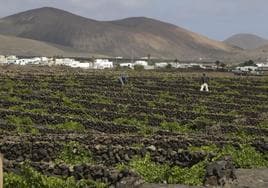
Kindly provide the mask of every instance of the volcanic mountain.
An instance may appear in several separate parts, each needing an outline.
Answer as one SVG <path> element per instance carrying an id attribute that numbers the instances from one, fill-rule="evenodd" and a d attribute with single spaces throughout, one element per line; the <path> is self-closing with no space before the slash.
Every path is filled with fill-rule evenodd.
<path id="1" fill-rule="evenodd" d="M 265 45 L 268 45 L 268 40 L 253 34 L 236 34 L 225 40 L 224 42 L 229 45 L 233 45 L 239 47 L 243 49 L 255 49 L 261 47 Z"/>
<path id="2" fill-rule="evenodd" d="M 142 57 L 150 54 L 155 57 L 177 58 L 186 59 L 213 57 L 220 57 L 232 53 L 237 49 L 222 42 L 216 41 L 171 24 L 148 18 L 142 17 L 136 17 L 113 21 L 99 21 L 86 18 L 61 10 L 53 8 L 46 7 L 44 8 L 36 9 L 20 13 L 0 19 L 0 34 L 24 38 L 51 43 L 91 53 L 109 55 L 107 56 Z"/>
<path id="3" fill-rule="evenodd" d="M 79 57 L 88 57 L 89 55 L 88 53 L 80 51 L 77 50 L 72 48 L 45 42 L 29 39 L 18 37 L 4 35 L 0 35 L 0 54 L 3 55 L 15 55 L 13 54 L 20 56 L 50 56 L 48 57 L 57 56 Z M 95 54 L 90 54 L 95 56 L 99 56 L 101 55 Z"/>

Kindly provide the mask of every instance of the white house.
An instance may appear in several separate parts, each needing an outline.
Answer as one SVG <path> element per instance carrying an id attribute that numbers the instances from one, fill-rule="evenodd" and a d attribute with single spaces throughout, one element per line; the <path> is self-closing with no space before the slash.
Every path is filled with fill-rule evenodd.
<path id="1" fill-rule="evenodd" d="M 17 59 L 18 59 L 16 56 L 12 55 L 10 56 L 8 56 L 6 57 L 8 65 L 9 64 L 14 64 Z"/>
<path id="2" fill-rule="evenodd" d="M 177 64 L 177 68 L 186 69 L 191 67 L 191 65 L 189 64 L 183 63 L 179 63 L 181 64 Z"/>
<path id="3" fill-rule="evenodd" d="M 155 67 L 158 68 L 167 68 L 165 67 L 169 64 L 166 62 L 162 62 L 158 63 L 155 63 Z"/>
<path id="4" fill-rule="evenodd" d="M 18 59 L 14 61 L 14 64 L 20 65 L 33 64 L 34 64 L 34 59 L 30 59 L 24 58 L 26 59 Z"/>
<path id="5" fill-rule="evenodd" d="M 258 69 L 258 67 L 254 66 L 245 66 L 243 67 L 236 67 L 236 70 L 248 72 L 255 71 L 259 70 Z"/>
<path id="6" fill-rule="evenodd" d="M 41 64 L 41 60 L 42 61 L 40 57 L 35 57 L 31 59 L 29 59 L 29 64 Z"/>
<path id="7" fill-rule="evenodd" d="M 268 73 L 268 63 L 259 63 L 257 64 L 258 68 L 259 71 L 263 71 Z"/>
<path id="8" fill-rule="evenodd" d="M 35 58 L 28 58 L 16 59 L 14 62 L 14 64 L 22 65 L 31 64 L 36 64 L 34 65 L 42 63 L 41 62 L 41 58 L 37 57 L 33 57 Z"/>
<path id="9" fill-rule="evenodd" d="M 134 64 L 132 63 L 120 63 L 119 65 L 120 67 L 124 67 L 134 69 Z"/>
<path id="10" fill-rule="evenodd" d="M 7 58 L 5 56 L 1 55 L 0 56 L 0 63 L 7 63 Z"/>
<path id="11" fill-rule="evenodd" d="M 168 63 L 174 68 L 189 68 L 189 64 L 184 64 L 177 62 L 171 62 L 173 63 Z"/>
<path id="12" fill-rule="evenodd" d="M 146 67 L 144 66 L 148 66 L 148 62 L 147 61 L 143 61 L 139 60 L 140 61 L 135 61 L 134 65 L 140 65 Z"/>
<path id="13" fill-rule="evenodd" d="M 263 67 L 268 68 L 268 63 L 257 63 L 256 65 L 259 67 Z"/>
<path id="14" fill-rule="evenodd" d="M 53 60 L 52 58 L 50 59 L 46 57 L 40 57 L 40 63 L 39 64 L 45 65 L 49 65 L 49 62 Z"/>
<path id="15" fill-rule="evenodd" d="M 55 65 L 62 65 L 74 67 L 77 67 L 78 64 L 80 64 L 80 61 L 77 61 L 73 59 L 68 58 L 65 58 L 61 59 L 55 59 Z"/>
<path id="16" fill-rule="evenodd" d="M 80 62 L 75 64 L 74 63 L 71 67 L 75 68 L 79 68 L 88 69 L 93 67 L 93 63 L 91 62 Z"/>
<path id="17" fill-rule="evenodd" d="M 108 60 L 109 59 L 96 59 L 94 63 L 94 64 L 93 68 L 96 69 L 100 69 L 113 68 L 113 62 Z"/>
<path id="18" fill-rule="evenodd" d="M 154 70 L 155 68 L 155 66 L 151 65 L 147 65 L 149 66 L 144 66 L 144 69 L 147 70 Z"/>
<path id="19" fill-rule="evenodd" d="M 191 63 L 190 62 L 189 67 L 200 67 L 200 64 L 195 63 Z"/>

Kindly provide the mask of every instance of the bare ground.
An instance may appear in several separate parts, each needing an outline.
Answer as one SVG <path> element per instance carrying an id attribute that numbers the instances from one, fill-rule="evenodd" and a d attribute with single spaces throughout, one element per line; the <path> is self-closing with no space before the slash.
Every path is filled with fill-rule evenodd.
<path id="1" fill-rule="evenodd" d="M 266 168 L 264 169 L 238 169 L 236 172 L 237 178 L 236 182 L 234 182 L 231 184 L 226 185 L 225 188 L 268 188 L 268 169 Z M 140 187 L 142 188 L 201 188 L 197 186 L 175 185 L 165 185 L 149 184 L 145 184 Z"/>

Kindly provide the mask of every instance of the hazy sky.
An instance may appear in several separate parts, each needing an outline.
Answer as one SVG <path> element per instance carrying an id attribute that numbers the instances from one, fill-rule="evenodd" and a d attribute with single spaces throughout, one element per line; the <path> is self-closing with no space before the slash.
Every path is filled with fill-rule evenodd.
<path id="1" fill-rule="evenodd" d="M 35 8 L 47 6 L 66 10 L 89 18 L 101 20 L 109 20 L 118 19 L 135 16 L 144 16 L 153 18 L 172 23 L 190 30 L 207 36 L 215 39 L 222 40 L 236 33 L 253 33 L 268 38 L 268 25 L 266 21 L 268 18 L 268 0 L 0 0 L 0 17 L 7 16 L 19 12 Z"/>

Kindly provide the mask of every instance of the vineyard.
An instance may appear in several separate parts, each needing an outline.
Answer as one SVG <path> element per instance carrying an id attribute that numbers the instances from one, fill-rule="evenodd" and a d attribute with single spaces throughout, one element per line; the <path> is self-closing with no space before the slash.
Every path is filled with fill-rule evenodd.
<path id="1" fill-rule="evenodd" d="M 4 156 L 4 187 L 102 187 L 115 186 L 126 182 L 134 184 L 139 182 L 154 183 L 182 184 L 199 186 L 203 184 L 207 164 L 226 155 L 231 156 L 236 169 L 268 168 L 268 79 L 264 77 L 235 77 L 226 73 L 208 73 L 210 77 L 210 92 L 199 92 L 200 86 L 199 81 L 201 73 L 159 72 L 137 72 L 133 71 L 129 72 L 129 83 L 123 87 L 118 83 L 117 79 L 120 72 L 100 71 L 93 72 L 73 70 L 65 68 L 59 69 L 42 68 L 26 70 L 2 70 L 0 78 L 0 151 Z"/>

